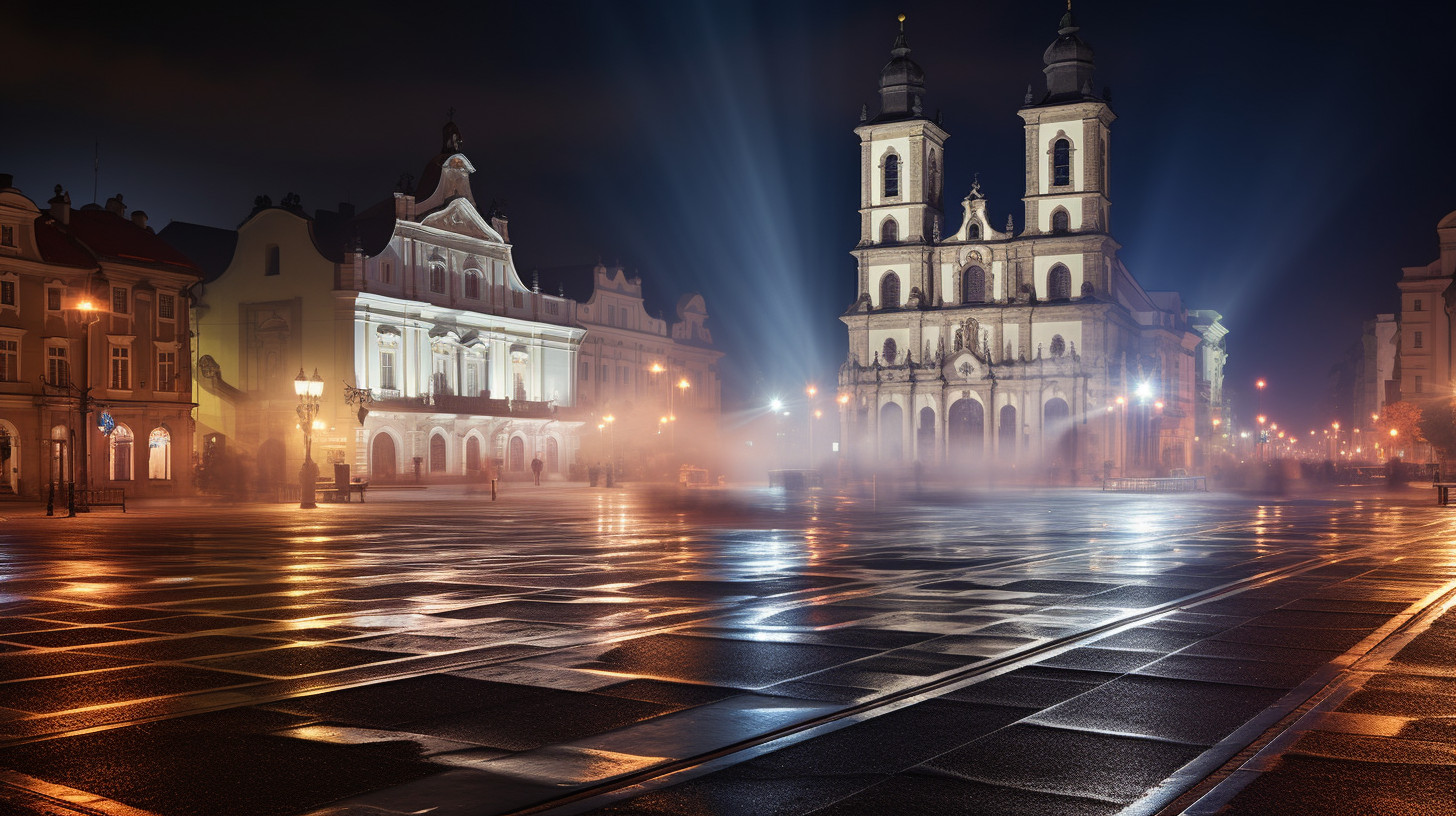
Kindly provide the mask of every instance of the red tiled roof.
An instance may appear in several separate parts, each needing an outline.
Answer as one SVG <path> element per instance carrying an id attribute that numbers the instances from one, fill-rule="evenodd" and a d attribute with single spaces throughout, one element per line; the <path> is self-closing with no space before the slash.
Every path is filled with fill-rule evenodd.
<path id="1" fill-rule="evenodd" d="M 114 213 L 98 209 L 77 209 L 70 213 L 69 231 L 96 255 L 124 262 L 171 267 L 200 276 L 200 269 L 193 261 L 151 232 Z"/>
<path id="2" fill-rule="evenodd" d="M 69 233 L 65 231 L 47 216 L 41 216 L 35 220 L 35 238 L 39 252 L 45 261 L 52 264 L 93 269 L 98 265 L 93 255 L 73 239 Z"/>

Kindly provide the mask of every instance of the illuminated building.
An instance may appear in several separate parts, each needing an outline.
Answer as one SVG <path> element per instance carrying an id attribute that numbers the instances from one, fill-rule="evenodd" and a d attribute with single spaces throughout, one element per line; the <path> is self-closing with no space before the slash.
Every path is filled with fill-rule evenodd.
<path id="1" fill-rule="evenodd" d="M 190 353 L 188 301 L 200 273 L 193 262 L 154 234 L 143 211 L 128 212 L 121 196 L 72 210 L 70 198 L 59 186 L 45 211 L 14 187 L 10 175 L 0 175 L 0 493 L 44 498 L 51 485 L 123 489 L 128 497 L 182 496 L 190 491 L 192 451 L 191 397 L 187 363 Z"/>
<path id="2" fill-rule="evenodd" d="M 1456 334 L 1452 325 L 1451 305 L 1456 297 L 1456 211 L 1446 215 L 1438 224 L 1439 256 L 1426 265 L 1403 268 L 1399 286 L 1401 302 L 1398 324 L 1397 359 L 1394 368 L 1401 400 L 1423 401 L 1436 398 L 1449 399 L 1456 381 L 1453 371 L 1453 347 L 1456 343 Z"/>
<path id="3" fill-rule="evenodd" d="M 910 57 L 903 26 L 880 78 L 880 111 L 861 115 L 861 240 L 852 252 L 858 261 L 858 298 L 841 319 L 848 326 L 849 354 L 840 374 L 847 454 L 866 462 L 912 462 L 970 468 L 992 465 L 1062 481 L 1121 474 L 1163 473 L 1195 465 L 1196 417 L 1213 415 L 1210 407 L 1197 408 L 1200 343 L 1221 342 L 1224 331 L 1214 312 L 1201 312 L 1196 324 L 1177 293 L 1145 291 L 1118 258 L 1119 243 L 1110 235 L 1109 134 L 1115 118 L 1107 98 L 1092 86 L 1093 57 L 1069 11 L 1045 56 L 1046 91 L 1027 94 L 1019 113 L 1025 129 L 1023 227 L 1018 233 L 1009 218 L 997 223 L 977 182 L 961 203 L 958 225 L 949 224 L 942 198 L 946 130 L 924 111 L 925 73 Z M 1221 378 L 1222 354 L 1201 362 Z"/>
<path id="4" fill-rule="evenodd" d="M 249 461 L 255 484 L 267 488 L 291 483 L 303 457 L 292 385 L 297 372 L 318 370 L 326 385 L 313 436 L 314 456 L 328 478 L 330 463 L 348 463 L 353 473 L 380 482 L 415 479 L 475 479 L 500 471 L 528 478 L 531 459 L 541 457 L 547 478 L 563 478 L 577 457 L 581 423 L 574 417 L 576 353 L 585 332 L 574 325 L 574 302 L 534 290 L 516 274 L 505 215 L 493 207 L 484 214 L 475 202 L 470 177 L 476 171 L 461 149 L 463 140 L 453 122 L 445 125 L 441 152 L 428 162 L 419 182 L 360 214 L 347 207 L 308 215 L 291 194 L 279 207 L 262 198 L 236 233 L 232 256 L 198 296 L 198 430 L 205 451 L 226 445 Z"/>

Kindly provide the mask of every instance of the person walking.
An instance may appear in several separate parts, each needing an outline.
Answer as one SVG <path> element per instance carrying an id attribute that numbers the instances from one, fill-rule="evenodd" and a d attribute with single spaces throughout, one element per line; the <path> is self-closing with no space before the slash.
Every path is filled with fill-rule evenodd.
<path id="1" fill-rule="evenodd" d="M 531 462 L 531 469 L 534 475 L 534 483 L 539 486 L 541 483 L 541 475 L 543 468 L 543 463 L 538 454 Z"/>

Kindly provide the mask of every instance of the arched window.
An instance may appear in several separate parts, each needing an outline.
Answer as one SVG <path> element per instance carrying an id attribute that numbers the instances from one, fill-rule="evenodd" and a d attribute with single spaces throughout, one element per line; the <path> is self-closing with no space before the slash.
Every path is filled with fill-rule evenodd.
<path id="1" fill-rule="evenodd" d="M 464 297 L 471 299 L 480 299 L 480 275 L 474 271 L 470 271 L 465 274 L 464 283 Z"/>
<path id="2" fill-rule="evenodd" d="M 1052 148 L 1052 185 L 1057 186 L 1067 186 L 1071 184 L 1070 176 L 1071 172 L 1071 142 L 1064 138 L 1054 141 Z"/>
<path id="3" fill-rule="evenodd" d="M 1064 209 L 1059 208 L 1052 213 L 1051 220 L 1051 232 L 1054 234 L 1064 234 L 1070 232 L 1069 217 L 1068 212 Z"/>
<path id="4" fill-rule="evenodd" d="M 397 453 L 393 438 L 386 433 L 377 433 L 374 438 L 371 447 L 372 452 L 370 466 L 371 479 L 384 482 L 392 481 L 395 477 L 397 472 Z"/>
<path id="5" fill-rule="evenodd" d="M 555 473 L 559 471 L 559 446 L 557 440 L 553 437 L 547 437 L 546 444 L 545 471 L 548 473 Z"/>
<path id="6" fill-rule="evenodd" d="M 443 473 L 447 471 L 446 459 L 447 455 L 447 448 L 444 436 L 438 432 L 430 437 L 430 453 L 429 468 L 431 473 Z"/>
<path id="7" fill-rule="evenodd" d="M 977 223 L 973 223 L 969 226 L 968 237 L 971 240 L 978 240 L 982 238 L 981 226 Z"/>
<path id="8" fill-rule="evenodd" d="M 883 169 L 883 182 L 884 196 L 889 197 L 900 196 L 899 160 L 898 156 L 891 154 L 885 157 Z"/>
<path id="9" fill-rule="evenodd" d="M 429 269 L 429 284 L 431 292 L 440 293 L 445 293 L 445 271 L 443 267 L 437 264 L 432 264 Z"/>
<path id="10" fill-rule="evenodd" d="M 109 446 L 111 479 L 115 481 L 130 481 L 133 477 L 133 470 L 132 461 L 134 437 L 132 431 L 125 425 L 118 423 L 110 435 Z"/>
<path id="11" fill-rule="evenodd" d="M 898 222 L 892 218 L 888 218 L 881 225 L 880 243 L 894 243 L 899 240 L 898 233 Z"/>
<path id="12" fill-rule="evenodd" d="M 986 281 L 984 269 L 979 266 L 971 266 L 964 271 L 962 277 L 962 302 L 968 304 L 985 302 L 986 288 Z"/>
<path id="13" fill-rule="evenodd" d="M 885 365 L 894 365 L 896 361 L 898 352 L 896 341 L 892 338 L 887 338 L 884 342 L 882 349 L 881 356 L 882 360 Z"/>
<path id="14" fill-rule="evenodd" d="M 940 207 L 940 172 L 938 160 L 933 153 L 930 158 L 930 163 L 929 182 L 930 186 L 929 193 L 929 201 L 932 207 Z"/>
<path id="15" fill-rule="evenodd" d="M 478 473 L 481 469 L 480 445 L 478 437 L 471 436 L 466 443 L 466 469 L 468 474 L 473 474 Z"/>
<path id="16" fill-rule="evenodd" d="M 1050 343 L 1050 352 L 1053 357 L 1062 357 L 1066 352 L 1066 343 L 1063 337 L 1059 334 L 1053 336 Z"/>
<path id="17" fill-rule="evenodd" d="M 1048 273 L 1047 291 L 1049 300 L 1065 300 L 1071 298 L 1071 272 L 1064 266 L 1059 264 L 1052 267 Z"/>
<path id="18" fill-rule="evenodd" d="M 148 445 L 149 451 L 148 478 L 154 480 L 168 480 L 172 479 L 171 470 L 171 436 L 166 426 L 160 426 L 149 433 Z"/>
<path id="19" fill-rule="evenodd" d="M 525 449 L 523 437 L 517 436 L 510 439 L 508 453 L 508 466 L 510 471 L 515 472 L 521 472 L 525 470 Z"/>
<path id="20" fill-rule="evenodd" d="M 890 272 L 881 279 L 880 294 L 880 308 L 897 308 L 901 305 L 900 294 L 900 282 L 897 274 Z"/>

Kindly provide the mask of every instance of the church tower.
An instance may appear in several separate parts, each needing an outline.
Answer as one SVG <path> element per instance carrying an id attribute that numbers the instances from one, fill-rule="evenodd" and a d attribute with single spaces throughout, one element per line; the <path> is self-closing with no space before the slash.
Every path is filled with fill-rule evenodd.
<path id="1" fill-rule="evenodd" d="M 1046 91 L 1038 97 L 1029 86 L 1020 115 L 1025 123 L 1025 235 L 1053 235 L 1069 233 L 1109 233 L 1108 152 L 1110 126 L 1115 117 L 1106 99 L 1093 90 L 1093 50 L 1077 36 L 1079 29 L 1069 7 L 1059 24 L 1058 37 L 1044 52 Z"/>
<path id="2" fill-rule="evenodd" d="M 927 118 L 924 111 L 925 73 L 910 57 L 901 14 L 899 33 L 879 80 L 880 113 L 871 119 L 867 109 L 861 111 L 861 125 L 855 129 L 861 140 L 861 238 L 854 253 L 860 262 L 860 298 L 869 297 L 874 308 L 917 306 L 934 302 L 934 287 L 926 249 L 939 239 L 942 226 L 943 146 L 948 134 L 935 122 Z M 886 297 L 897 302 L 881 303 Z"/>

